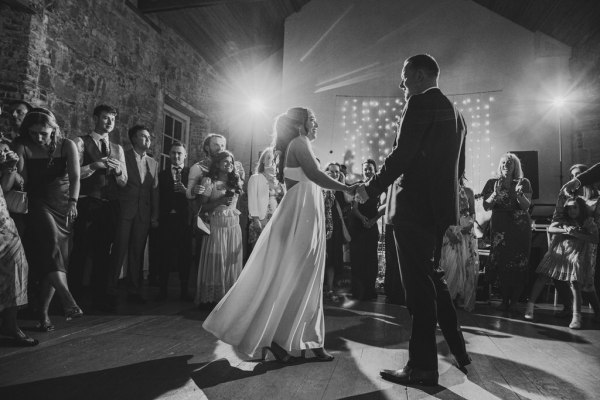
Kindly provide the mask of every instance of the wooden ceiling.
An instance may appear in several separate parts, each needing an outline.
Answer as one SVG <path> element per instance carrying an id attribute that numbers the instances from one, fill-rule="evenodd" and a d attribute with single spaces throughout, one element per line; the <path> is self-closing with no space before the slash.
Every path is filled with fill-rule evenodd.
<path id="1" fill-rule="evenodd" d="M 283 45 L 284 25 L 285 19 L 302 8 L 309 0 L 138 0 L 138 10 L 147 15 L 154 15 L 169 25 L 193 46 L 203 57 L 218 70 L 233 60 L 238 63 L 249 58 L 264 59 L 281 49 Z M 589 42 L 596 48 L 600 48 L 600 0 L 470 0 L 534 32 L 540 31 L 568 45 L 575 47 Z M 378 0 L 371 0 L 375 8 Z"/>
<path id="2" fill-rule="evenodd" d="M 214 67 L 219 70 L 233 60 L 237 62 L 253 59 L 263 59 L 283 48 L 284 25 L 285 19 L 302 8 L 309 0 L 138 0 L 138 9 L 144 14 L 155 15 L 172 28 L 185 39 Z"/>

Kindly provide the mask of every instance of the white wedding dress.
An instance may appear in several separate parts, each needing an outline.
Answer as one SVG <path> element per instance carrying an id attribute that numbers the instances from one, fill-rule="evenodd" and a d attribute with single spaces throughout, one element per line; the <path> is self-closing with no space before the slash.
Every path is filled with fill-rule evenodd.
<path id="1" fill-rule="evenodd" d="M 322 291 L 325 262 L 325 227 L 324 204 L 321 188 L 307 178 L 301 167 L 292 168 L 286 167 L 283 174 L 288 178 L 299 182 L 289 189 L 261 234 L 238 280 L 203 323 L 203 327 L 221 340 L 236 347 L 240 351 L 252 357 L 258 350 L 275 342 L 287 351 L 293 351 L 323 347 L 325 334 Z"/>

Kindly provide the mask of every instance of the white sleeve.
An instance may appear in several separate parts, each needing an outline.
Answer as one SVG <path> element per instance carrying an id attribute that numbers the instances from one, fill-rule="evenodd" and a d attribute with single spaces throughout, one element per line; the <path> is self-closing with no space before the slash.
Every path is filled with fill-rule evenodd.
<path id="1" fill-rule="evenodd" d="M 194 186 L 198 184 L 202 177 L 202 172 L 200 167 L 198 163 L 196 163 L 190 168 L 188 178 L 186 193 L 186 197 L 189 199 L 195 199 L 196 195 L 192 193 Z"/>
<path id="2" fill-rule="evenodd" d="M 250 217 L 259 217 L 259 204 L 258 206 L 259 199 L 259 195 L 258 191 L 259 183 L 258 181 L 259 175 L 255 174 L 249 178 L 248 185 L 248 211 Z"/>

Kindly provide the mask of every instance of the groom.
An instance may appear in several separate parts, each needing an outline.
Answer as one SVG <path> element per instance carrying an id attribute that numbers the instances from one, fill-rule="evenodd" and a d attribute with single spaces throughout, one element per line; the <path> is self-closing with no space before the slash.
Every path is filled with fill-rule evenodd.
<path id="1" fill-rule="evenodd" d="M 464 119 L 438 87 L 439 66 L 432 56 L 424 54 L 409 57 L 404 63 L 400 86 L 405 92 L 406 106 L 403 111 L 399 130 L 393 150 L 386 159 L 380 171 L 368 183 L 358 185 L 357 194 L 360 201 L 377 196 L 389 187 L 387 209 L 392 222 L 407 305 L 412 321 L 408 363 L 402 369 L 380 371 L 383 379 L 402 384 L 438 385 L 438 367 L 435 330 L 438 323 L 459 367 L 464 368 L 471 360 L 467 353 L 464 340 L 450 295 L 439 264 L 443 235 L 448 226 L 458 224 L 458 179 L 464 169 L 464 151 L 463 144 L 466 131 Z"/>

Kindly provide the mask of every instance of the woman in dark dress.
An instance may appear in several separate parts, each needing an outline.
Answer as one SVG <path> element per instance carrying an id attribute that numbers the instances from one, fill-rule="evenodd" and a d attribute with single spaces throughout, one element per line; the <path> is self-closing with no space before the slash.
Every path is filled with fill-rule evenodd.
<path id="1" fill-rule="evenodd" d="M 40 282 L 40 294 L 41 310 L 39 328 L 43 331 L 50 331 L 54 328 L 48 315 L 48 309 L 54 293 L 58 292 L 67 320 L 83 316 L 82 311 L 76 303 L 68 288 L 67 281 L 67 270 L 70 252 L 72 227 L 77 214 L 77 202 L 80 186 L 79 178 L 80 171 L 77 148 L 73 141 L 63 137 L 52 112 L 43 108 L 34 108 L 26 115 L 20 130 L 22 141 L 16 149 L 20 159 L 18 167 L 25 180 L 25 186 L 29 199 L 28 228 L 25 243 L 25 248 L 30 265 Z"/>
<path id="2" fill-rule="evenodd" d="M 379 211 L 379 198 L 370 198 L 364 203 L 354 202 L 350 216 L 350 232 L 352 239 L 350 246 L 352 281 L 352 291 L 353 297 L 362 300 L 372 300 L 377 298 L 375 286 L 378 270 L 378 258 L 377 249 L 379 237 L 379 230 L 377 224 L 377 220 L 383 215 L 384 210 Z M 358 183 L 362 183 L 367 181 L 377 173 L 377 167 L 374 160 L 368 159 L 362 165 L 363 180 Z"/>
<path id="3" fill-rule="evenodd" d="M 498 168 L 498 178 L 488 180 L 482 191 L 483 204 L 484 210 L 492 210 L 491 225 L 490 224 L 492 245 L 488 262 L 486 266 L 486 276 L 489 281 L 493 281 L 497 276 L 499 280 L 502 298 L 501 309 L 506 310 L 517 311 L 518 301 L 526 283 L 529 271 L 529 259 L 531 244 L 531 220 L 528 210 L 531 203 L 532 188 L 528 179 L 524 178 L 520 161 L 517 156 L 511 153 L 506 153 L 501 157 Z"/>

